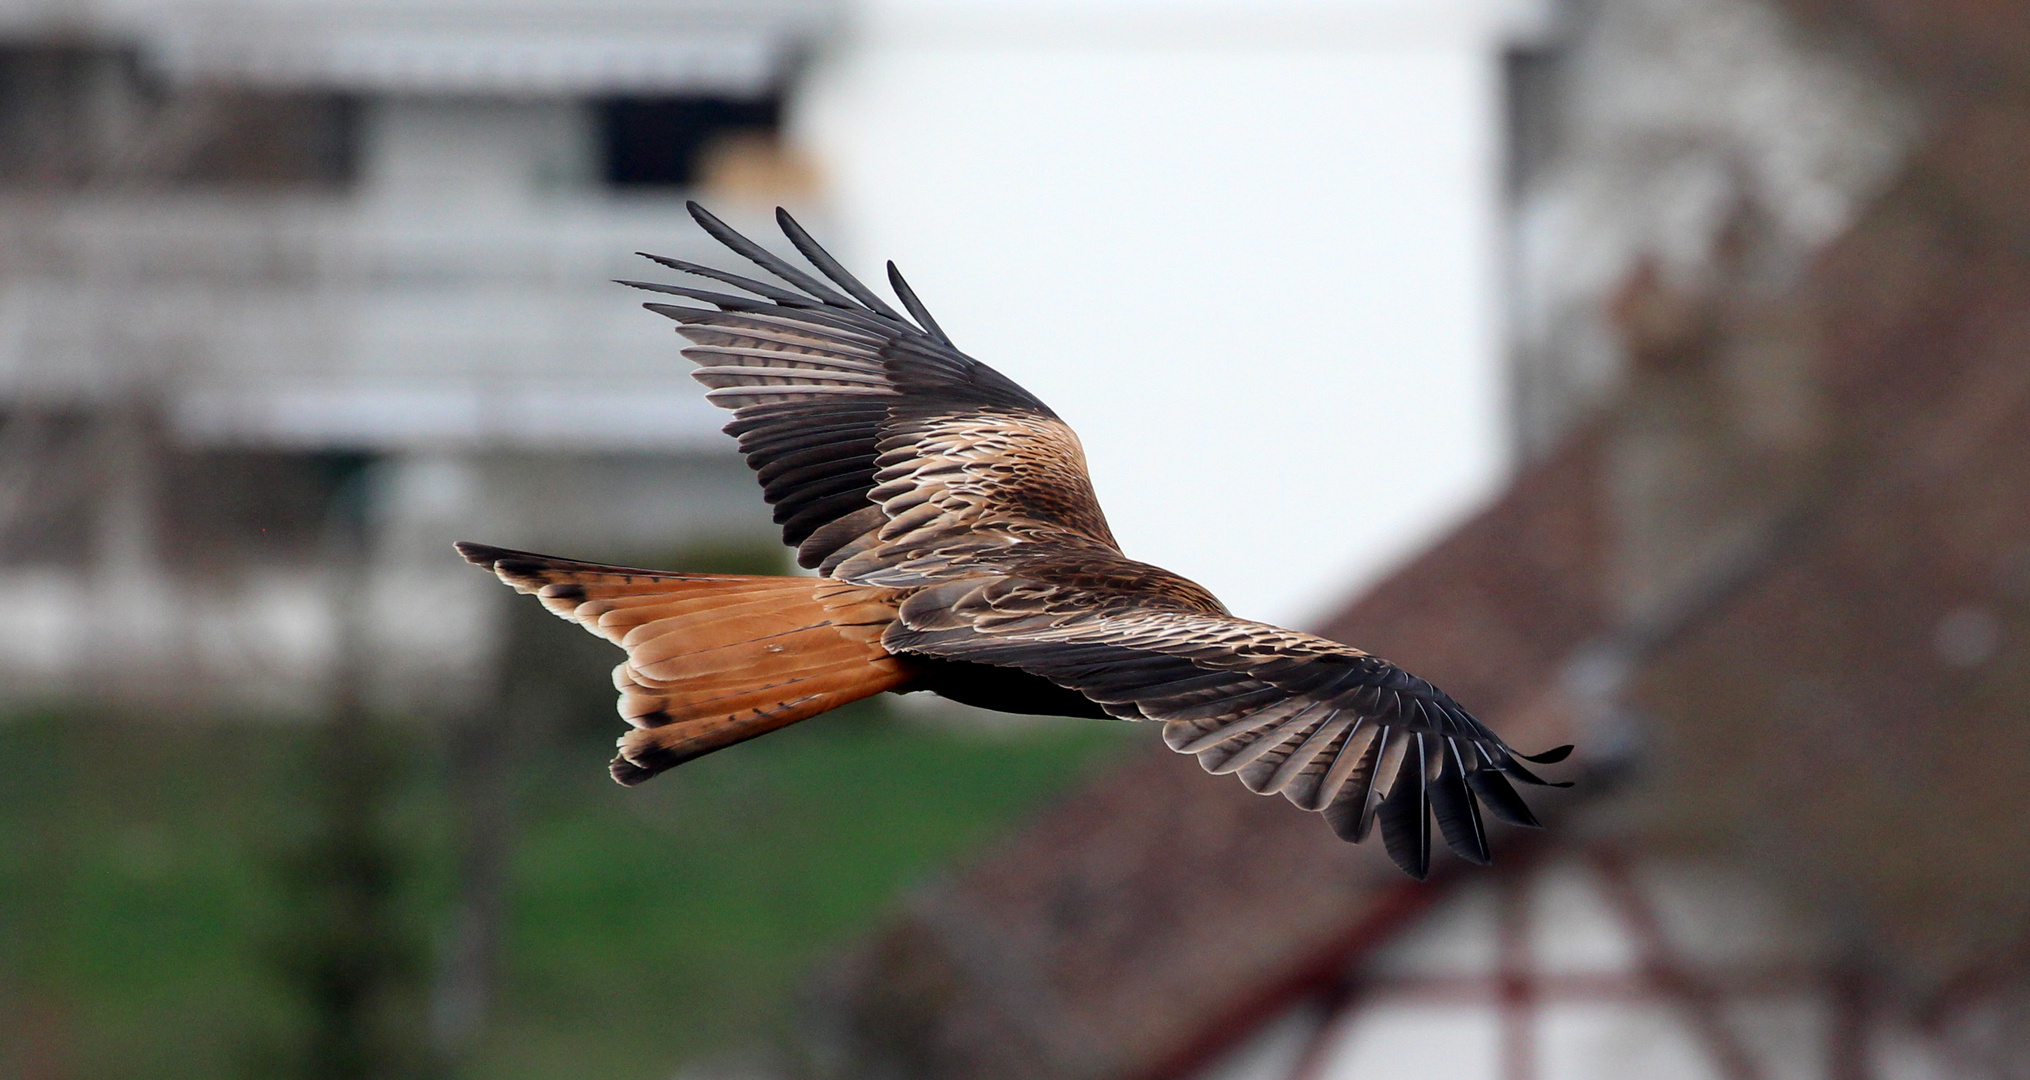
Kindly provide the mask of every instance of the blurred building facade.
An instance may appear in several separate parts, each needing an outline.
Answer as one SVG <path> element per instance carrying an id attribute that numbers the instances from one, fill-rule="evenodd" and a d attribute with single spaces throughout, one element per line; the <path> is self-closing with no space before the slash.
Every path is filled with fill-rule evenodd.
<path id="1" fill-rule="evenodd" d="M 691 544 L 767 540 L 766 518 L 713 413 L 684 378 L 667 332 L 607 279 L 643 275 L 632 250 L 703 255 L 682 197 L 706 193 L 732 218 L 810 199 L 811 177 L 776 141 L 783 91 L 812 40 L 835 21 L 830 0 L 637 4 L 170 3 L 0 5 L 0 583 L 0 695 L 313 711 L 340 651 L 344 610 L 357 610 L 382 703 L 461 703 L 485 676 L 500 630 L 492 589 L 445 554 L 458 536 L 614 558 L 666 555 Z M 365 578 L 341 567 L 347 531 L 364 530 Z"/>
<path id="2" fill-rule="evenodd" d="M 0 539 L 13 575 L 0 626 L 23 646 L 2 662 L 12 698 L 134 686 L 156 701 L 172 681 L 275 706 L 297 700 L 337 646 L 314 556 L 300 553 L 335 490 L 374 489 L 376 652 L 395 698 L 463 695 L 491 653 L 483 590 L 437 565 L 452 522 L 506 542 L 630 559 L 759 528 L 760 509 L 727 502 L 738 470 L 660 329 L 603 280 L 632 273 L 635 248 L 707 255 L 677 196 L 689 191 L 766 235 L 756 211 L 788 202 L 855 267 L 897 256 L 965 347 L 1022 375 L 1081 428 L 1119 531 L 1135 552 L 1206 581 L 1242 609 L 1289 620 L 1318 610 L 1317 565 L 1341 582 L 1373 576 L 1487 495 L 1508 467 L 1497 326 L 1499 140 L 1492 93 L 1503 43 L 1540 33 L 1542 4 L 1521 0 L 1211 3 L 1178 18 L 1135 0 L 1065 6 L 1019 0 L 891 0 L 550 4 L 136 0 L 88 5 L 17 0 L 0 7 L 9 60 L 8 243 L 0 379 L 21 451 L 5 451 L 23 519 Z M 1183 375 L 1232 365 L 1232 309 L 1296 304 L 1335 311 L 1276 330 L 1285 379 L 1227 381 Z M 1196 485 L 1242 490 L 1289 508 L 1277 529 L 1175 530 L 1169 510 Z M 294 487 L 306 508 L 237 515 L 297 524 L 228 543 L 229 503 Z M 1367 503 L 1309 498 L 1350 456 L 1401 459 L 1372 478 Z M 148 470 L 112 467 L 119 441 L 204 451 Z M 1419 400 L 1430 416 L 1380 409 L 1357 425 L 1336 422 L 1333 400 Z M 1241 258 L 1269 270 L 1221 278 L 1221 304 L 1171 305 Z M 54 435 L 85 399 L 137 418 Z M 151 585 L 196 572 L 188 551 L 233 572 L 190 588 Z M 1274 426 L 1285 467 L 1262 471 L 1255 431 Z M 1187 458 L 1168 428 L 1182 416 L 1197 431 Z M 780 127 L 822 167 L 782 150 Z M 120 483 L 77 482 L 94 468 Z"/>
<path id="3" fill-rule="evenodd" d="M 807 1067 L 823 1077 L 1305 1079 L 1367 1077 L 2030 1077 L 2030 918 L 2023 726 L 2030 713 L 2030 118 L 2030 21 L 2021 5 L 1634 0 L 1573 6 L 1545 48 L 1512 59 L 1518 431 L 1528 466 L 1496 503 L 1323 627 L 1431 677 L 1525 748 L 1578 741 L 1579 790 L 1538 796 L 1552 829 L 1501 836 L 1492 870 L 1450 865 L 1426 884 L 1403 881 L 1376 847 L 1343 846 L 1312 816 L 1202 775 L 1194 762 L 1156 749 L 1105 775 L 965 870 L 919 889 L 891 922 L 813 985 Z"/>

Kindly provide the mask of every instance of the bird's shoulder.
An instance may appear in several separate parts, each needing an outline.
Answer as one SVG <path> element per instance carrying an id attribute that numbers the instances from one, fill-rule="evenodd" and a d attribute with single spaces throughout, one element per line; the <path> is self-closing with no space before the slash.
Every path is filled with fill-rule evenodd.
<path id="1" fill-rule="evenodd" d="M 1230 618 L 1224 604 L 1208 589 L 1183 575 L 1128 557 L 1112 546 L 1086 542 L 1077 536 L 1028 544 L 1003 556 L 1001 578 L 983 585 L 987 597 L 1005 609 L 1029 608 L 1119 614 L 1140 610 L 1199 613 Z"/>

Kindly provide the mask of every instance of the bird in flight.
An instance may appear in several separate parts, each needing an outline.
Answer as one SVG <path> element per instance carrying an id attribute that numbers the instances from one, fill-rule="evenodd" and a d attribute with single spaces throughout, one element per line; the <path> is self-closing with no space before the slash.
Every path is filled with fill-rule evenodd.
<path id="1" fill-rule="evenodd" d="M 1546 784 L 1522 764 L 1562 761 L 1570 746 L 1524 757 L 1432 684 L 1344 643 L 1235 617 L 1203 586 L 1122 554 L 1095 497 L 1077 436 L 1049 407 L 998 371 L 959 351 L 894 268 L 887 271 L 900 311 L 859 282 L 779 208 L 778 225 L 821 278 L 760 246 L 692 202 L 689 212 L 708 234 L 776 279 L 764 281 L 662 256 L 647 259 L 738 291 L 623 281 L 689 303 L 644 305 L 675 321 L 710 401 L 733 412 L 725 431 L 735 437 L 800 564 L 817 576 L 736 576 L 647 570 L 596 564 L 461 542 L 461 555 L 627 652 L 614 673 L 620 715 L 630 726 L 609 769 L 619 783 L 632 786 L 691 759 L 878 693 L 923 691 L 1001 712 L 1158 721 L 1168 747 L 1195 756 L 1203 767 L 1322 815 L 1340 837 L 1358 843 L 1378 821 L 1387 853 L 1414 878 L 1428 874 L 1432 820 L 1455 853 L 1476 864 L 1491 859 L 1482 809 L 1513 825 L 1539 825 L 1510 781 Z"/>

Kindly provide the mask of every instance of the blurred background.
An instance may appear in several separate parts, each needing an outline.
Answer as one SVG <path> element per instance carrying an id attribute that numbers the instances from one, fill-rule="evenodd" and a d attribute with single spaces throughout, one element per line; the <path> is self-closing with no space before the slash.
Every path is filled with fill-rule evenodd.
<path id="1" fill-rule="evenodd" d="M 1401 1074 L 1497 1080 L 2030 1077 L 2030 7 L 2000 0 L 195 0 L 0 0 L 0 1077 L 1330 1080 Z M 456 559 L 454 538 L 687 570 L 787 572 L 764 505 L 665 327 L 608 278 L 657 276 L 636 250 L 730 265 L 683 213 L 690 197 L 760 238 L 780 203 L 865 277 L 893 257 L 961 347 L 1017 378 L 1077 426 L 1123 547 L 1207 584 L 1241 614 L 1322 630 L 1432 677 L 1526 751 L 1574 740 L 1573 790 L 1536 798 L 1550 830 L 1502 835 L 1492 870 L 1446 860 L 1421 884 L 1285 804 L 1211 777 L 1126 724 L 1022 720 L 888 697 L 731 749 L 633 791 L 609 783 L 611 651 Z"/>

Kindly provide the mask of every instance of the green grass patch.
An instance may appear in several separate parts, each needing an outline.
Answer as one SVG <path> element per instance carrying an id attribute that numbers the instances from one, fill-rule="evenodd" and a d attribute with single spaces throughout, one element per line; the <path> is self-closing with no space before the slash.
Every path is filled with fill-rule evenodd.
<path id="1" fill-rule="evenodd" d="M 605 725 L 573 717 L 519 763 L 500 992 L 475 1052 L 451 1072 L 491 1080 L 667 1078 L 686 1060 L 770 1041 L 781 1031 L 799 974 L 871 922 L 902 888 L 993 836 L 1122 743 L 1129 725 L 1059 720 L 988 738 L 899 720 L 871 702 L 732 748 L 628 791 L 604 779 L 605 746 L 582 733 Z M 324 916 L 310 901 L 326 846 L 318 835 L 329 746 L 303 725 L 43 715 L 0 725 L 0 1074 L 169 1080 L 269 1075 L 314 1025 L 295 959 Z M 392 935 L 423 960 L 411 981 L 427 987 L 431 942 L 443 934 L 459 856 L 445 740 L 424 724 L 380 724 L 372 744 L 382 757 L 375 834 L 389 862 Z"/>

